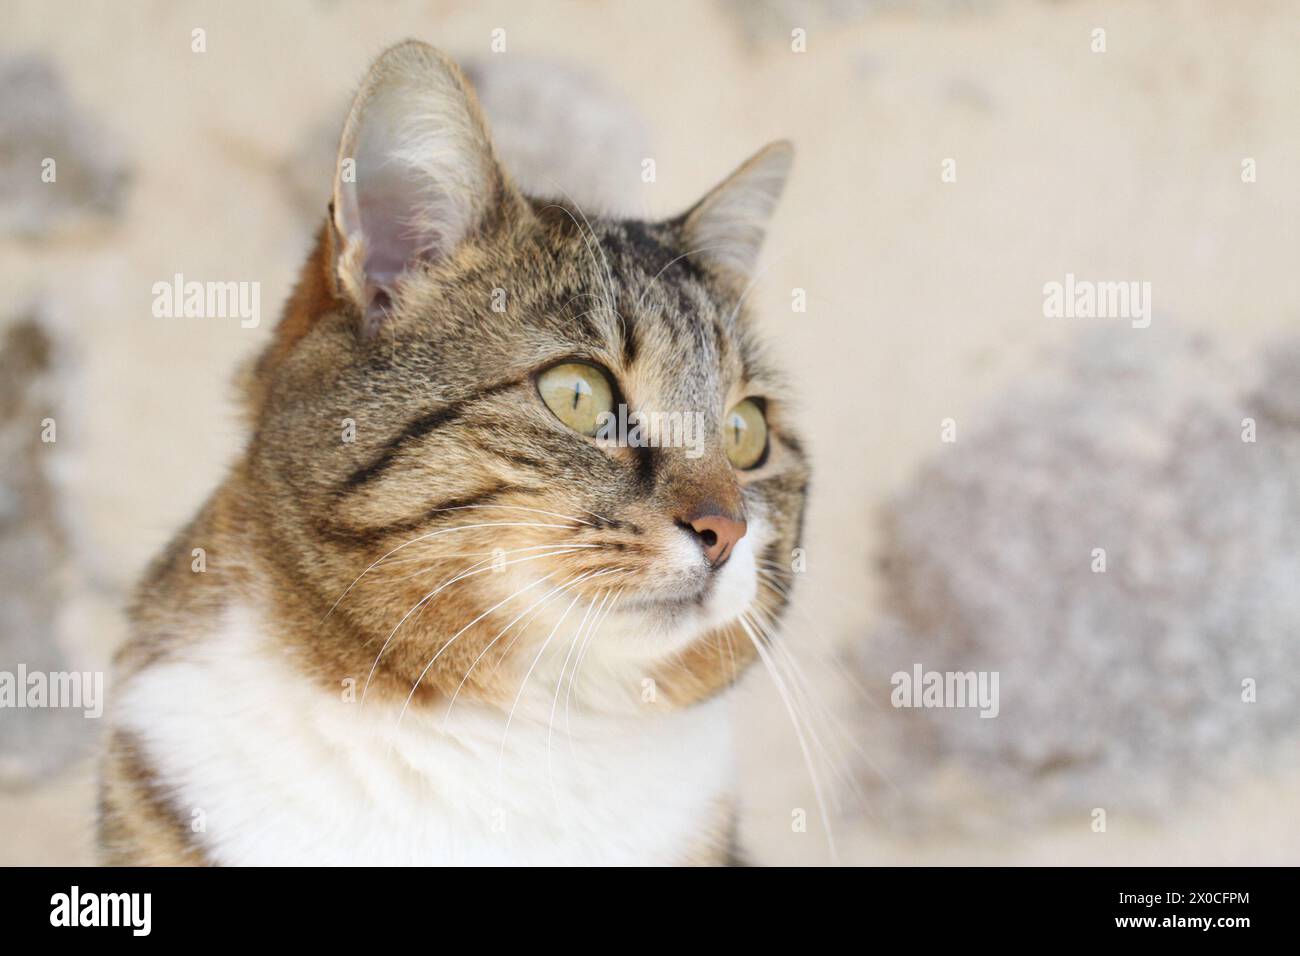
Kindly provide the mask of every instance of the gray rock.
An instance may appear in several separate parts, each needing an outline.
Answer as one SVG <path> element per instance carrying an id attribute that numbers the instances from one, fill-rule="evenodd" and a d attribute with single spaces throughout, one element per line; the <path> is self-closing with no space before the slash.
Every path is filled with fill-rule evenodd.
<path id="1" fill-rule="evenodd" d="M 801 28 L 807 31 L 810 47 L 817 42 L 817 33 L 834 34 L 842 28 L 878 15 L 909 15 L 930 17 L 987 13 L 996 6 L 989 0 L 717 0 L 717 7 L 747 43 L 756 46 L 774 42 L 789 43 L 791 29 Z"/>
<path id="2" fill-rule="evenodd" d="M 641 160 L 652 155 L 649 128 L 633 104 L 595 76 L 569 65 L 512 54 L 482 58 L 465 58 L 460 61 L 482 103 L 501 162 L 525 192 L 542 197 L 570 196 L 585 209 L 616 213 L 633 211 L 626 207 L 638 188 Z M 316 222 L 326 214 L 343 114 L 313 125 L 281 170 L 293 201 L 307 222 Z"/>
<path id="3" fill-rule="evenodd" d="M 127 164 L 117 144 L 99 122 L 74 106 L 52 64 L 34 56 L 0 57 L 0 87 L 5 91 L 0 103 L 0 230 L 28 237 L 40 237 L 62 227 L 100 221 L 116 215 L 122 207 L 128 181 Z M 49 161 L 53 161 L 53 182 L 42 179 Z"/>
<path id="4" fill-rule="evenodd" d="M 578 68 L 540 59 L 505 55 L 464 61 L 465 70 L 480 97 L 502 162 L 526 193 L 546 197 L 569 196 L 583 206 L 606 212 L 632 212 L 625 206 L 638 189 L 641 160 L 652 155 L 650 129 L 630 101 L 596 77 Z"/>
<path id="5" fill-rule="evenodd" d="M 52 478 L 51 457 L 59 453 L 59 444 L 42 442 L 43 420 L 52 419 L 58 428 L 57 353 L 51 335 L 35 313 L 26 313 L 0 326 L 0 672 L 17 675 L 20 667 L 47 675 L 68 671 L 58 640 L 58 613 L 66 596 L 67 548 L 59 519 L 57 484 Z M 96 721 L 86 719 L 81 710 L 54 708 L 5 708 L 0 710 L 0 786 L 25 785 L 57 770 L 84 749 L 94 737 Z"/>
<path id="6" fill-rule="evenodd" d="M 1151 815 L 1205 786 L 1277 765 L 1300 732 L 1300 340 L 1281 344 L 1255 365 L 1238 369 L 1209 344 L 1150 333 L 1090 334 L 1069 359 L 1012 388 L 984 426 L 943 447 L 886 510 L 882 563 L 888 620 L 859 650 L 859 664 L 875 705 L 865 719 L 880 772 L 898 788 L 881 787 L 876 807 L 890 806 L 903 817 L 940 816 L 962 825 L 1064 815 L 1083 820 L 1093 807 Z M 894 709 L 889 704 L 890 676 L 919 662 L 928 670 L 1000 672 L 1000 715 L 982 720 L 973 709 Z M 1105 548 L 1106 572 L 1093 572 L 1094 548 Z M 1244 419 L 1255 420 L 1256 442 L 1242 441 Z M 1255 681 L 1256 703 L 1243 702 L 1243 681 Z"/>

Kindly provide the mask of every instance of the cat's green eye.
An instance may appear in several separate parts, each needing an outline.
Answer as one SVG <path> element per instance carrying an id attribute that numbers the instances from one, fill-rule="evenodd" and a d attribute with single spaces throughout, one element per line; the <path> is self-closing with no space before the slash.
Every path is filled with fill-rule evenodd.
<path id="1" fill-rule="evenodd" d="M 596 435 L 603 413 L 613 412 L 613 390 L 607 375 L 595 366 L 579 363 L 566 363 L 547 370 L 538 376 L 538 390 L 544 402 L 560 421 L 577 432 L 590 437 Z"/>
<path id="2" fill-rule="evenodd" d="M 768 441 L 768 431 L 764 411 L 758 400 L 747 398 L 736 404 L 726 415 L 723 422 L 723 439 L 728 458 L 735 467 L 742 470 L 755 467 L 762 462 L 766 454 Z"/>

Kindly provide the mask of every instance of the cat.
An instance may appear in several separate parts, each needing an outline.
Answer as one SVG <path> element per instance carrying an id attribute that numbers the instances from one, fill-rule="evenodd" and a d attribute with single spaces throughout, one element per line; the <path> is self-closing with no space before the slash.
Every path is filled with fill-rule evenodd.
<path id="1" fill-rule="evenodd" d="M 498 161 L 473 90 L 454 62 L 428 45 L 408 40 L 382 54 L 368 72 L 344 126 L 330 212 L 274 333 L 243 384 L 251 435 L 225 481 L 148 569 L 132 607 L 133 636 L 120 652 L 101 787 L 100 856 L 109 864 L 715 864 L 734 860 L 736 808 L 726 693 L 770 638 L 792 583 L 788 559 L 799 543 L 809 472 L 782 381 L 763 352 L 744 301 L 765 231 L 793 161 L 789 143 L 771 143 L 681 216 L 660 222 L 590 217 L 568 200 L 525 197 Z M 597 423 L 619 410 L 705 416 L 702 450 L 597 439 Z"/>

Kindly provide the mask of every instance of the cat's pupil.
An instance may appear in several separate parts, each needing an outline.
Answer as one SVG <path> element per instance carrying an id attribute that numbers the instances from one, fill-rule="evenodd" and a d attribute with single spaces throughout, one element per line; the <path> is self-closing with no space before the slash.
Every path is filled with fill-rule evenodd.
<path id="1" fill-rule="evenodd" d="M 576 410 L 580 400 L 582 391 L 580 383 L 575 382 L 574 389 L 574 394 L 572 407 Z"/>

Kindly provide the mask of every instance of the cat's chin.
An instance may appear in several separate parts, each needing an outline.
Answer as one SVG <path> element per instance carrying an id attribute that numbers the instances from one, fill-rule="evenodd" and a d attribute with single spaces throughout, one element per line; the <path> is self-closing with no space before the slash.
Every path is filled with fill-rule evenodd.
<path id="1" fill-rule="evenodd" d="M 671 587 L 625 598 L 603 629 L 611 632 L 603 644 L 607 647 L 619 647 L 631 655 L 657 656 L 682 650 L 709 633 L 734 621 L 754 603 L 758 588 L 756 553 L 753 538 L 746 538 L 739 542 L 727 563 L 716 572 L 696 568 L 684 574 Z"/>

